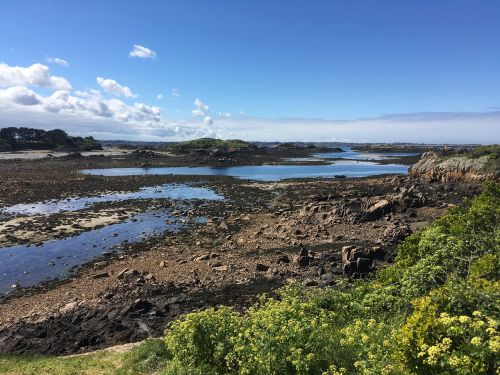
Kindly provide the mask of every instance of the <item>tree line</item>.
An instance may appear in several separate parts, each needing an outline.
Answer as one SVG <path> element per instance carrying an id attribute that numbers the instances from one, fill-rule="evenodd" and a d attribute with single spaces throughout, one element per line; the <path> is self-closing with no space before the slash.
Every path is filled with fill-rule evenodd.
<path id="1" fill-rule="evenodd" d="M 79 151 L 86 151 L 98 149 L 102 149 L 102 145 L 92 137 L 78 137 L 70 136 L 64 131 L 60 129 L 56 129 L 47 131 L 40 129 L 25 127 L 7 127 L 0 129 L 0 151 L 16 151 L 30 149 L 70 150 Z"/>

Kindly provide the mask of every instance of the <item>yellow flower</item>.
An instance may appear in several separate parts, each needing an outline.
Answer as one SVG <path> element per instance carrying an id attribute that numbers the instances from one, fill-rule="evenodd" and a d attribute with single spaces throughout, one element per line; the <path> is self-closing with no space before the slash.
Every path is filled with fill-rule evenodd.
<path id="1" fill-rule="evenodd" d="M 473 337 L 470 342 L 471 342 L 472 345 L 477 346 L 481 344 L 482 343 L 482 339 L 480 337 L 476 336 L 477 337 Z"/>
<path id="2" fill-rule="evenodd" d="M 453 367 L 459 367 L 461 364 L 461 362 L 458 356 L 454 355 L 449 358 L 448 363 Z"/>
<path id="3" fill-rule="evenodd" d="M 449 347 L 452 343 L 452 340 L 449 338 L 447 337 L 443 339 L 442 342 L 445 346 Z"/>
<path id="4" fill-rule="evenodd" d="M 489 341 L 489 347 L 492 352 L 496 353 L 500 351 L 500 337 L 498 336 L 496 336 Z"/>
<path id="5" fill-rule="evenodd" d="M 465 323 L 469 322 L 470 318 L 467 316 L 462 315 L 462 316 L 459 317 L 459 322 L 461 323 Z"/>
<path id="6" fill-rule="evenodd" d="M 497 332 L 496 331 L 495 329 L 490 327 L 491 328 L 487 328 L 486 331 L 486 333 L 492 336 L 493 335 Z"/>

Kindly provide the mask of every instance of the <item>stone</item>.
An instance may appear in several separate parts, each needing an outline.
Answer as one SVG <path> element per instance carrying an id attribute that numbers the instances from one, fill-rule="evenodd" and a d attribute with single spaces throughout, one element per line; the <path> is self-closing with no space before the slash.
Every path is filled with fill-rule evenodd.
<path id="1" fill-rule="evenodd" d="M 270 267 L 266 265 L 261 263 L 257 263 L 256 266 L 256 271 L 263 272 L 268 271 L 268 270 Z"/>
<path id="2" fill-rule="evenodd" d="M 118 273 L 116 277 L 119 279 L 123 278 L 124 274 L 130 270 L 127 268 L 124 269 Z"/>
<path id="3" fill-rule="evenodd" d="M 208 253 L 204 254 L 195 258 L 194 260 L 198 262 L 201 261 L 208 260 L 210 259 L 210 255 L 211 254 Z"/>
<path id="4" fill-rule="evenodd" d="M 64 314 L 74 309 L 78 306 L 78 302 L 75 301 L 73 302 L 68 303 L 61 308 L 59 309 L 60 313 Z"/>
<path id="5" fill-rule="evenodd" d="M 346 274 L 350 275 L 356 272 L 357 272 L 357 263 L 355 262 L 346 261 L 343 265 L 342 267 L 344 274 Z"/>
<path id="6" fill-rule="evenodd" d="M 367 257 L 366 253 L 363 249 L 357 248 L 354 249 L 350 251 L 349 261 L 354 261 L 361 257 Z"/>
<path id="7" fill-rule="evenodd" d="M 378 201 L 365 210 L 364 213 L 367 218 L 367 219 L 372 220 L 378 219 L 382 217 L 386 214 L 391 211 L 392 205 L 390 201 L 386 199 L 383 199 Z"/>
<path id="8" fill-rule="evenodd" d="M 372 260 L 371 260 L 367 258 L 358 258 L 356 262 L 356 264 L 357 272 L 362 273 L 367 273 L 371 271 L 372 267 Z"/>
<path id="9" fill-rule="evenodd" d="M 283 263 L 288 264 L 286 263 L 290 263 L 290 260 L 288 256 L 287 255 L 283 255 L 279 257 L 277 261 L 278 264 Z"/>
<path id="10" fill-rule="evenodd" d="M 108 262 L 106 261 L 102 261 L 94 263 L 94 268 L 96 269 L 100 269 L 98 270 L 105 268 L 108 264 Z"/>
<path id="11" fill-rule="evenodd" d="M 299 257 L 308 256 L 309 254 L 306 248 L 302 247 L 304 248 L 301 248 L 299 253 Z"/>
<path id="12" fill-rule="evenodd" d="M 306 286 L 314 286 L 318 285 L 317 281 L 316 281 L 312 279 L 308 278 L 304 280 L 303 285 Z"/>
<path id="13" fill-rule="evenodd" d="M 100 272 L 102 273 L 97 273 L 92 275 L 92 278 L 95 279 L 108 278 L 110 276 L 108 272 Z"/>
<path id="14" fill-rule="evenodd" d="M 309 266 L 310 262 L 310 258 L 307 256 L 295 256 L 294 259 L 294 263 L 296 263 L 301 267 L 305 267 Z"/>
<path id="15" fill-rule="evenodd" d="M 341 250 L 341 255 L 342 263 L 344 263 L 349 260 L 351 251 L 352 250 L 356 248 L 356 246 L 350 245 L 348 246 L 344 246 Z"/>

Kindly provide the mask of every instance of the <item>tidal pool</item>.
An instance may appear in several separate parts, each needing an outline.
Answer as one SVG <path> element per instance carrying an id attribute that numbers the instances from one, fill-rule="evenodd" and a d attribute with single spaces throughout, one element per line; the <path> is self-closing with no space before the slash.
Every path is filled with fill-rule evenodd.
<path id="1" fill-rule="evenodd" d="M 107 176 L 128 176 L 153 174 L 160 175 L 204 175 L 229 176 L 244 179 L 266 181 L 275 181 L 284 179 L 303 178 L 334 178 L 340 175 L 348 177 L 362 177 L 385 174 L 407 174 L 408 166 L 398 164 L 379 164 L 375 161 L 408 156 L 418 155 L 414 153 L 390 153 L 358 152 L 344 146 L 344 152 L 332 152 L 316 153 L 307 158 L 288 158 L 283 160 L 289 162 L 320 161 L 329 163 L 322 165 L 293 165 L 287 164 L 279 165 L 264 165 L 221 167 L 166 167 L 144 168 L 119 168 L 91 169 L 81 170 L 84 174 Z M 342 159 L 334 162 L 330 159 Z"/>
<path id="2" fill-rule="evenodd" d="M 347 177 L 362 177 L 385 174 L 406 174 L 408 167 L 403 165 L 393 164 L 387 164 L 383 165 L 372 162 L 345 160 L 340 160 L 333 164 L 321 165 L 270 165 L 221 167 L 166 167 L 144 168 L 118 168 L 92 169 L 82 170 L 82 173 L 93 175 L 110 176 L 128 176 L 153 174 L 160 175 L 205 175 L 228 176 L 244 179 L 266 181 L 275 181 L 283 179 L 300 178 L 333 178 L 339 175 L 343 175 Z"/>
<path id="3" fill-rule="evenodd" d="M 61 200 L 53 200 L 42 202 L 23 204 L 19 204 L 0 209 L 0 214 L 6 214 L 10 215 L 17 214 L 27 215 L 46 214 L 52 214 L 67 211 L 78 211 L 89 207 L 96 203 L 107 202 L 113 202 L 140 199 L 146 200 L 155 199 L 189 200 L 193 199 L 210 200 L 221 200 L 224 198 L 208 188 L 197 187 L 181 184 L 166 184 L 152 187 L 144 187 L 135 192 L 120 192 L 108 193 L 96 196 L 91 196 L 73 197 Z"/>
<path id="4" fill-rule="evenodd" d="M 325 152 L 312 154 L 313 157 L 325 160 L 332 159 L 350 159 L 368 161 L 386 160 L 395 159 L 403 157 L 415 156 L 419 153 L 404 153 L 382 152 L 361 152 L 355 151 L 350 148 L 343 148 L 344 152 Z"/>
<path id="5" fill-rule="evenodd" d="M 4 294 L 17 288 L 33 286 L 45 281 L 64 278 L 69 275 L 72 268 L 89 262 L 105 253 L 120 249 L 120 244 L 126 241 L 130 243 L 145 241 L 146 237 L 160 235 L 166 232 L 175 232 L 181 229 L 204 222 L 205 217 L 173 217 L 168 209 L 155 209 L 135 215 L 119 223 L 113 224 L 62 239 L 45 241 L 41 246 L 29 245 L 20 245 L 0 248 L 0 294 Z M 199 199 L 205 201 L 223 200 L 224 197 L 207 188 L 176 184 L 167 184 L 158 186 L 142 188 L 136 192 L 125 192 L 104 194 L 99 196 L 87 197 L 75 197 L 62 200 L 16 205 L 0 210 L 3 215 L 26 215 L 51 214 L 66 211 L 76 211 L 87 208 L 98 202 L 106 202 L 123 201 L 133 199 L 169 199 L 177 201 L 189 201 L 182 204 L 184 211 L 190 207 L 190 200 Z"/>
<path id="6" fill-rule="evenodd" d="M 166 232 L 175 232 L 190 225 L 202 223 L 207 219 L 202 217 L 191 219 L 174 217 L 165 209 L 146 212 L 136 215 L 122 222 L 62 239 L 46 241 L 41 246 L 29 245 L 22 245 L 0 248 L 0 294 L 4 294 L 15 289 L 11 287 L 16 284 L 20 287 L 29 287 L 48 280 L 66 278 L 70 273 L 70 269 L 74 267 L 91 261 L 107 252 L 118 250 L 120 245 L 125 241 L 131 243 L 144 241 L 149 236 L 160 235 Z"/>

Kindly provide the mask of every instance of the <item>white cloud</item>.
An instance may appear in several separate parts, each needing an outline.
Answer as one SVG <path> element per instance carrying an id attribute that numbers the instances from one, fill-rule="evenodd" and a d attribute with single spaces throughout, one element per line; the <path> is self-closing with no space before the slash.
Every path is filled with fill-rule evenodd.
<path id="1" fill-rule="evenodd" d="M 155 97 L 159 100 L 161 100 L 165 97 L 161 94 L 159 94 Z"/>
<path id="2" fill-rule="evenodd" d="M 153 59 L 156 58 L 156 52 L 146 47 L 139 45 L 134 45 L 132 50 L 129 52 L 129 56 L 133 57 L 144 58 L 149 58 Z"/>
<path id="3" fill-rule="evenodd" d="M 0 87 L 19 86 L 32 86 L 45 87 L 54 89 L 69 90 L 71 89 L 71 85 L 65 78 L 51 75 L 48 66 L 37 63 L 28 67 L 10 66 L 4 63 L 0 63 Z"/>
<path id="4" fill-rule="evenodd" d="M 160 108 L 142 103 L 136 103 L 129 105 L 118 99 L 108 99 L 102 96 L 97 90 L 79 91 L 74 94 L 66 90 L 58 90 L 47 96 L 42 96 L 25 87 L 17 86 L 0 90 L 0 123 L 9 124 L 16 126 L 27 126 L 40 127 L 46 129 L 61 128 L 74 135 L 91 135 L 104 139 L 168 140 L 178 140 L 213 136 L 222 137 L 223 135 L 210 126 L 211 118 L 204 119 L 206 123 L 202 121 L 166 120 L 162 118 Z"/>
<path id="5" fill-rule="evenodd" d="M 179 97 L 180 95 L 180 93 L 178 89 L 175 88 L 171 90 L 171 96 L 174 97 Z"/>
<path id="6" fill-rule="evenodd" d="M 40 112 L 61 113 L 75 115 L 85 118 L 96 116 L 97 117 L 113 118 L 120 121 L 150 122 L 149 123 L 161 121 L 161 117 L 160 108 L 140 103 L 135 103 L 132 105 L 128 105 L 118 99 L 107 99 L 101 96 L 99 92 L 95 90 L 88 92 L 77 92 L 76 96 L 65 90 L 58 90 L 46 97 L 40 95 L 25 87 L 17 86 L 0 90 L 0 99 L 4 105 L 9 106 L 15 105 L 20 106 L 37 106 Z"/>
<path id="7" fill-rule="evenodd" d="M 95 89 L 92 89 L 84 91 L 79 90 L 75 90 L 74 93 L 77 96 L 84 98 L 92 97 L 98 95 L 100 95 L 100 91 Z"/>
<path id="8" fill-rule="evenodd" d="M 224 118 L 230 118 L 232 117 L 230 113 L 228 112 L 219 112 L 219 117 Z"/>
<path id="9" fill-rule="evenodd" d="M 74 135 L 92 135 L 102 139 L 157 140 L 183 140 L 208 136 L 220 138 L 240 138 L 248 140 L 273 141 L 339 141 L 362 142 L 414 142 L 437 143 L 500 143 L 500 134 L 497 127 L 500 122 L 500 111 L 469 113 L 424 113 L 402 114 L 357 120 L 278 119 L 251 118 L 237 116 L 233 118 L 221 117 L 215 123 L 208 113 L 210 108 L 199 99 L 195 100 L 195 110 L 203 114 L 191 120 L 167 120 L 162 117 L 160 108 L 142 103 L 128 104 L 117 98 L 108 99 L 97 90 L 76 91 L 58 90 L 45 96 L 36 92 L 32 88 L 20 85 L 13 85 L 0 90 L 0 124 L 39 127 L 46 129 L 61 128 Z"/>
<path id="10" fill-rule="evenodd" d="M 134 98 L 138 96 L 134 94 L 133 94 L 129 87 L 123 86 L 119 84 L 116 80 L 110 79 L 105 79 L 101 77 L 97 77 L 96 81 L 99 85 L 100 86 L 107 92 L 117 96 L 124 96 L 128 98 Z"/>
<path id="11" fill-rule="evenodd" d="M 64 59 L 57 57 L 47 57 L 46 60 L 49 63 L 57 64 L 63 66 L 67 67 L 69 66 L 68 62 Z"/>
<path id="12" fill-rule="evenodd" d="M 192 110 L 192 113 L 193 117 L 204 117 L 205 115 L 205 113 L 201 110 L 197 109 L 193 109 L 195 110 Z"/>
<path id="13" fill-rule="evenodd" d="M 41 104 L 41 98 L 33 91 L 25 87 L 21 86 L 14 86 L 8 88 L 4 90 L 0 90 L 0 101 L 9 101 L 21 105 L 27 106 Z"/>
<path id="14" fill-rule="evenodd" d="M 195 108 L 192 112 L 193 117 L 203 117 L 207 116 L 209 110 L 209 106 L 204 104 L 199 98 L 196 98 L 194 101 Z"/>

